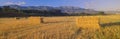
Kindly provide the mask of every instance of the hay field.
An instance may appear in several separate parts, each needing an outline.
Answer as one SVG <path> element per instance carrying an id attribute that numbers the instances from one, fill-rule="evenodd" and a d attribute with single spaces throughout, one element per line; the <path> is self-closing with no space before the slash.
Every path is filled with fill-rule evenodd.
<path id="1" fill-rule="evenodd" d="M 100 30 L 94 31 L 93 31 L 89 29 L 84 29 L 77 27 L 76 22 L 76 18 L 78 18 L 81 16 L 72 16 L 68 17 L 70 16 L 56 17 L 41 17 L 44 18 L 44 23 L 39 23 L 38 25 L 38 22 L 41 22 L 37 20 L 33 21 L 35 23 L 30 23 L 28 20 L 27 22 L 25 21 L 29 19 L 30 20 L 29 18 L 23 18 L 19 19 L 13 18 L 0 18 L 0 39 L 108 39 L 106 38 L 111 39 L 120 39 L 120 23 L 119 25 L 120 18 L 119 18 L 120 16 L 118 15 L 109 15 L 105 16 L 95 16 L 100 18 L 100 22 L 101 26 Z M 37 17 L 32 17 L 37 19 L 39 18 Z M 18 24 L 16 21 L 18 21 L 19 20 Z M 23 23 L 24 22 L 26 23 Z"/>

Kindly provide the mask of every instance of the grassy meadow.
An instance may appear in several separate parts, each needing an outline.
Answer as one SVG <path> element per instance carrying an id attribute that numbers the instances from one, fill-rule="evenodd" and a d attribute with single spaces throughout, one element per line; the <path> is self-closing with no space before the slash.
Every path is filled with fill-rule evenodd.
<path id="1" fill-rule="evenodd" d="M 77 19 L 82 16 L 69 16 L 53 17 L 32 17 L 24 18 L 16 19 L 15 17 L 13 18 L 0 18 L 0 39 L 120 39 L 120 15 L 107 15 L 103 16 L 93 16 L 95 17 L 99 17 L 100 27 L 101 28 L 95 31 L 92 30 L 88 28 L 86 29 L 80 28 L 76 26 L 79 26 L 75 24 L 77 24 L 76 19 Z M 43 18 L 43 20 L 45 22 L 41 23 L 40 22 L 40 18 Z"/>

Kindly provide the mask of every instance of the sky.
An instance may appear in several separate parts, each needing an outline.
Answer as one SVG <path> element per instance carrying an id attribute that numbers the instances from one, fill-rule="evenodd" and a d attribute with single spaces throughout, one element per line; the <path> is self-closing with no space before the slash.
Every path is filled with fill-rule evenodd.
<path id="1" fill-rule="evenodd" d="M 97 10 L 102 11 L 120 11 L 120 0 L 0 0 L 0 6 L 7 5 L 15 5 L 28 6 L 51 6 L 55 7 L 62 6 L 72 6 L 84 8 Z"/>

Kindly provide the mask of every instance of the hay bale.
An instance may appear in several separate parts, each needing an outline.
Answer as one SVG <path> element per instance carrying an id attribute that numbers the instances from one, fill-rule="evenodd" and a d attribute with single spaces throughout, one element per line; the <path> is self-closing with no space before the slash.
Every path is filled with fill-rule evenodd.
<path id="1" fill-rule="evenodd" d="M 40 24 L 41 22 L 41 21 L 40 17 L 29 17 L 28 21 L 29 19 L 28 23 L 35 24 Z"/>
<path id="2" fill-rule="evenodd" d="M 21 18 L 18 17 L 15 19 L 19 20 Z"/>
<path id="3" fill-rule="evenodd" d="M 90 16 L 83 16 L 76 19 L 77 28 L 78 27 L 85 29 L 95 29 L 95 30 L 100 28 L 99 22 L 99 18 L 98 17 Z"/>
<path id="4" fill-rule="evenodd" d="M 44 23 L 44 18 L 40 18 L 40 22 L 43 23 Z"/>

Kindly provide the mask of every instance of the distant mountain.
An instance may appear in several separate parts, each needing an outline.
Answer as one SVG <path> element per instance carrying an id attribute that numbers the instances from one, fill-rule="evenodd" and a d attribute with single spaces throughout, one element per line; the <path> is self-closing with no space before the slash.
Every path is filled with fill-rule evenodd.
<path id="1" fill-rule="evenodd" d="M 62 6 L 60 7 L 56 7 L 59 9 L 64 13 L 80 13 L 85 11 L 87 9 L 76 7 L 66 6 Z"/>
<path id="2" fill-rule="evenodd" d="M 78 13 L 88 13 L 91 14 L 99 12 L 91 9 L 86 9 L 78 7 L 68 6 L 63 6 L 57 7 L 45 6 L 23 6 L 13 5 L 9 5 L 11 8 L 23 10 L 48 10 L 49 11 L 50 10 L 57 9 L 61 10 L 62 13 L 67 13 L 71 14 Z"/>
<path id="3" fill-rule="evenodd" d="M 7 5 L 10 6 L 10 7 L 15 9 L 26 10 L 50 10 L 54 9 L 54 7 L 46 6 L 24 6 L 12 5 Z"/>
<path id="4" fill-rule="evenodd" d="M 93 15 L 104 14 L 102 13 L 101 13 L 98 11 L 91 9 L 80 8 L 80 7 L 66 6 L 55 7 L 47 6 L 24 6 L 12 5 L 9 5 L 5 6 L 0 6 L 1 7 L 0 12 L 2 18 L 3 14 L 5 16 L 15 16 L 15 13 L 17 17 L 17 15 L 22 16 L 74 16 L 87 15 Z"/>
<path id="5" fill-rule="evenodd" d="M 79 8 L 79 7 L 67 6 L 61 6 L 63 7 L 58 7 L 58 9 L 62 10 L 63 13 L 67 13 L 71 14 L 74 13 L 89 13 L 90 14 L 97 13 L 99 12 L 91 9 Z"/>

